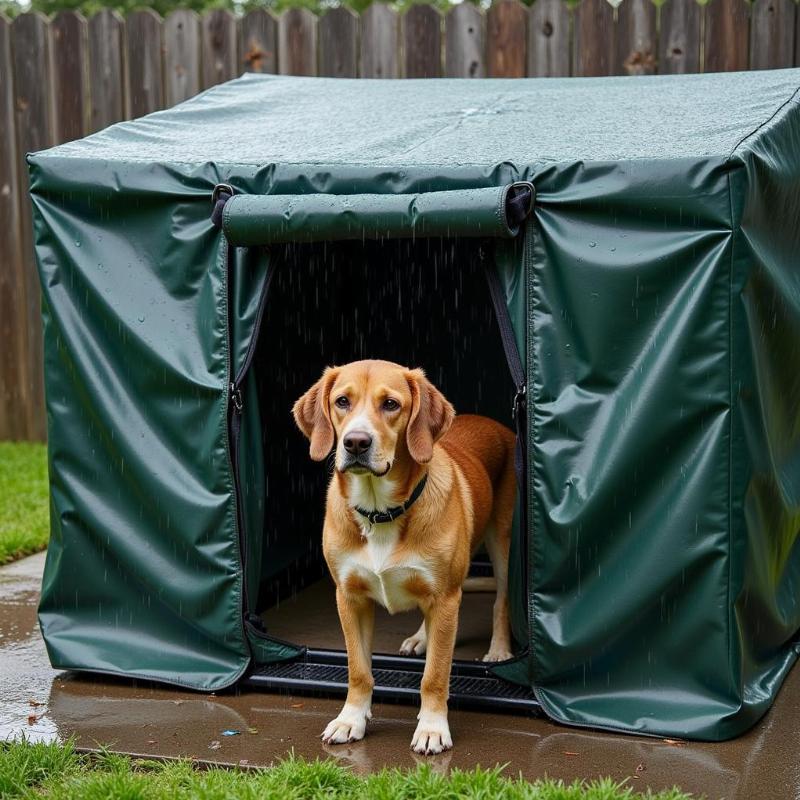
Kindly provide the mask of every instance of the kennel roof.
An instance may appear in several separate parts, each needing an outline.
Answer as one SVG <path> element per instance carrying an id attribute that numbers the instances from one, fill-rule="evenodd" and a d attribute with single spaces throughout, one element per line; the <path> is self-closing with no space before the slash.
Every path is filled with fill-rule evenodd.
<path id="1" fill-rule="evenodd" d="M 794 97 L 800 85 L 800 70 L 645 77 L 493 80 L 343 80 L 248 74 L 212 89 L 173 108 L 115 126 L 80 141 L 71 142 L 49 151 L 49 156 L 174 164 L 265 165 L 278 164 L 359 165 L 372 167 L 440 165 L 452 167 L 510 162 L 520 168 L 550 162 L 729 157 L 752 137 L 765 136 L 770 121 Z"/>

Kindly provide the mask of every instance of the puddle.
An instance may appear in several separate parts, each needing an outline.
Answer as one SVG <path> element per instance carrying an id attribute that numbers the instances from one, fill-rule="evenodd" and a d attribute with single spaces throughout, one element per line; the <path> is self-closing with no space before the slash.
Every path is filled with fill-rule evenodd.
<path id="1" fill-rule="evenodd" d="M 417 709 L 398 705 L 377 705 L 365 741 L 337 747 L 323 746 L 318 737 L 327 722 L 338 713 L 340 701 L 231 691 L 214 696 L 175 690 L 141 682 L 58 673 L 49 666 L 36 619 L 37 588 L 43 559 L 37 556 L 0 569 L 0 739 L 23 734 L 35 740 L 53 740 L 76 736 L 79 746 L 90 749 L 105 746 L 124 753 L 168 758 L 193 757 L 210 763 L 264 765 L 291 752 L 313 759 L 327 755 L 363 774 L 387 766 L 413 767 L 417 762 L 430 763 L 436 771 L 507 763 L 507 774 L 535 778 L 545 775 L 566 780 L 604 776 L 627 781 L 637 790 L 662 789 L 677 784 L 685 790 L 709 798 L 748 800 L 758 796 L 789 800 L 800 797 L 800 763 L 796 755 L 800 710 L 800 669 L 790 674 L 774 708 L 754 730 L 735 741 L 717 744 L 679 743 L 564 728 L 542 719 L 454 710 L 449 717 L 456 748 L 433 759 L 415 756 L 408 749 Z"/>

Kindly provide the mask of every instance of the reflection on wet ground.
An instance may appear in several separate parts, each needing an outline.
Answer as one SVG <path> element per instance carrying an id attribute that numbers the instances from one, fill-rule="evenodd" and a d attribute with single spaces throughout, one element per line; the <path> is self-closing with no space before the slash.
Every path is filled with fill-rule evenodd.
<path id="1" fill-rule="evenodd" d="M 82 747 L 108 746 L 125 753 L 166 757 L 182 756 L 226 764 L 264 765 L 291 751 L 310 758 L 327 754 L 362 773 L 388 765 L 413 766 L 416 761 L 430 762 L 438 769 L 507 763 L 507 772 L 532 778 L 544 775 L 568 780 L 604 776 L 629 780 L 635 787 L 660 789 L 678 784 L 685 790 L 712 798 L 794 800 L 800 799 L 800 669 L 792 672 L 771 713 L 751 732 L 732 742 L 717 744 L 680 743 L 565 728 L 541 719 L 455 710 L 450 714 L 455 750 L 432 759 L 414 756 L 408 748 L 415 722 L 414 708 L 379 704 L 365 741 L 338 747 L 323 747 L 318 737 L 328 720 L 338 712 L 339 701 L 241 691 L 209 696 L 123 680 L 85 677 L 51 670 L 36 622 L 35 609 L 43 558 L 37 556 L 0 569 L 0 738 L 23 734 L 35 739 L 63 739 L 74 735 Z"/>

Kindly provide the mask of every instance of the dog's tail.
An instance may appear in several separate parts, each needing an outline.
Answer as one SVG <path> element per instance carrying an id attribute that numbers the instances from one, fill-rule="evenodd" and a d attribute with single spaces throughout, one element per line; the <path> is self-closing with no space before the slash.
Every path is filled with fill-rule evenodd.
<path id="1" fill-rule="evenodd" d="M 497 588 L 495 577 L 467 577 L 464 582 L 462 588 L 463 592 L 495 592 Z"/>

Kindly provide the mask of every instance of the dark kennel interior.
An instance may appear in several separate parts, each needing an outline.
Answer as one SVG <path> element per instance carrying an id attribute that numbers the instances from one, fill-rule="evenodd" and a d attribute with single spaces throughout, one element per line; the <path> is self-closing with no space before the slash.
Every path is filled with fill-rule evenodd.
<path id="1" fill-rule="evenodd" d="M 420 366 L 451 401 L 459 413 L 483 413 L 511 426 L 511 402 L 514 392 L 476 243 L 441 239 L 424 239 L 383 242 L 345 242 L 280 246 L 272 249 L 273 271 L 253 367 L 258 384 L 265 474 L 262 578 L 258 609 L 290 605 L 295 594 L 325 575 L 320 538 L 330 465 L 310 461 L 307 441 L 297 429 L 290 413 L 292 403 L 318 378 L 326 366 L 367 358 L 380 358 L 413 367 Z"/>
<path id="2" fill-rule="evenodd" d="M 380 358 L 423 369 L 460 412 L 485 414 L 512 427 L 511 406 L 514 391 L 481 261 L 479 241 L 435 239 L 295 244 L 272 248 L 273 271 L 254 363 L 260 405 L 265 472 L 262 577 L 258 606 L 270 635 L 315 648 L 342 649 L 343 643 L 336 613 L 333 584 L 325 569 L 321 548 L 325 493 L 330 466 L 310 461 L 307 442 L 296 428 L 290 413 L 291 404 L 319 377 L 325 366 L 365 358 Z M 491 633 L 492 593 L 465 594 L 456 658 L 477 659 L 486 651 Z M 402 640 L 415 631 L 422 617 L 417 612 L 390 616 L 381 609 L 376 619 L 375 652 L 396 653 Z M 479 552 L 473 571 L 484 571 L 488 566 Z"/>

